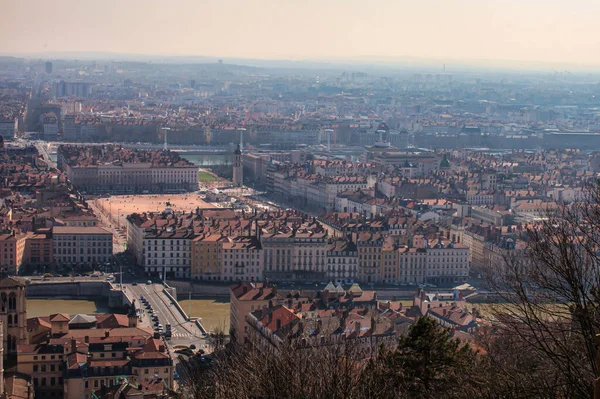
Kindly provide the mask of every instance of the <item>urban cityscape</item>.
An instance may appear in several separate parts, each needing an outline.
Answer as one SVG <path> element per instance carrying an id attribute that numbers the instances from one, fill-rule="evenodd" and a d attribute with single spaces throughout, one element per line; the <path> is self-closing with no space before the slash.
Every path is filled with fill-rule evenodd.
<path id="1" fill-rule="evenodd" d="M 276 57 L 150 56 L 105 53 L 57 54 L 67 47 L 21 55 L 9 48 L 0 58 L 0 398 L 82 398 L 87 399 L 160 398 L 600 398 L 600 236 L 600 72 L 596 69 L 473 65 L 455 60 L 412 62 L 290 60 Z"/>

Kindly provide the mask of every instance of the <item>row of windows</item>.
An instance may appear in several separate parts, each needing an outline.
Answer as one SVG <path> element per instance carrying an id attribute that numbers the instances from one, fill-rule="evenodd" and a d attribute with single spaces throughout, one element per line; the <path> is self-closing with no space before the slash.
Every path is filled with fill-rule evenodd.
<path id="1" fill-rule="evenodd" d="M 178 260 L 180 259 L 168 259 L 168 262 L 166 262 L 166 259 L 162 259 L 162 263 L 160 263 L 160 264 L 165 265 L 181 264 L 186 265 L 191 264 L 191 262 L 186 259 Z M 159 264 L 157 259 L 153 259 L 153 263 L 151 259 L 147 259 L 146 265 L 153 265 L 151 264 L 157 265 Z"/>
<path id="2" fill-rule="evenodd" d="M 33 372 L 48 372 L 48 368 L 50 372 L 58 371 L 62 371 L 63 367 L 62 363 L 56 364 L 58 365 L 52 364 L 48 365 L 44 364 L 38 365 L 37 364 L 33 365 Z"/>
<path id="3" fill-rule="evenodd" d="M 57 377 L 51 377 L 48 379 L 45 377 L 40 378 L 34 377 L 33 380 L 33 384 L 35 387 L 56 386 L 56 385 L 61 386 L 63 385 L 63 378 L 61 377 L 55 378 Z M 49 381 L 48 385 L 47 381 Z M 58 380 L 58 385 L 57 383 Z"/>
<path id="4" fill-rule="evenodd" d="M 87 245 L 82 245 L 85 243 L 81 241 L 79 247 L 85 246 L 89 247 L 93 246 L 98 247 L 98 246 L 103 247 L 110 246 L 108 245 L 112 242 L 108 240 L 106 240 L 99 242 L 98 245 L 94 245 L 94 243 L 90 241 L 86 241 Z M 56 243 L 56 246 L 61 247 L 69 247 L 73 246 L 74 247 L 78 246 L 76 242 L 69 241 L 65 242 L 60 241 Z"/>
<path id="5" fill-rule="evenodd" d="M 70 235 L 54 234 L 54 240 L 62 241 L 87 241 L 108 240 L 108 241 L 112 240 L 112 234 L 110 235 Z"/>
<path id="6" fill-rule="evenodd" d="M 109 254 L 112 252 L 107 248 L 87 248 L 87 254 L 95 254 L 93 255 L 100 254 Z M 62 255 L 71 255 L 69 254 L 77 255 L 77 251 L 75 247 L 71 252 L 71 248 L 56 248 L 55 254 Z M 80 254 L 85 254 L 86 252 L 84 248 L 80 248 L 79 253 Z"/>
<path id="7" fill-rule="evenodd" d="M 173 257 L 179 258 L 180 256 L 180 254 L 179 252 L 175 253 L 175 257 L 173 252 L 170 253 L 170 258 L 175 258 Z M 182 256 L 180 257 L 186 258 L 187 258 L 186 254 L 185 252 L 181 252 Z M 149 258 L 152 257 L 153 253 L 151 252 L 150 252 L 146 254 Z M 164 258 L 166 257 L 164 251 L 161 255 L 161 257 Z M 154 257 L 159 257 L 158 254 L 159 253 L 154 253 Z"/>

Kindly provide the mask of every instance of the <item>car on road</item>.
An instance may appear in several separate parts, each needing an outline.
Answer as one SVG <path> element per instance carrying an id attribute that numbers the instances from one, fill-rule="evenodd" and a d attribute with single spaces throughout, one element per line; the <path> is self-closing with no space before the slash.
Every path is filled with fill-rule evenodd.
<path id="1" fill-rule="evenodd" d="M 193 351 L 188 348 L 184 348 L 180 349 L 176 349 L 175 352 L 176 354 L 180 354 L 185 355 L 190 357 L 194 355 Z"/>
<path id="2" fill-rule="evenodd" d="M 137 282 L 133 282 L 132 285 L 133 286 L 137 286 Z"/>
<path id="3" fill-rule="evenodd" d="M 157 319 L 155 322 L 154 320 L 154 326 L 158 327 L 160 323 L 159 322 Z"/>
<path id="4" fill-rule="evenodd" d="M 189 347 L 190 349 L 195 350 L 196 348 L 195 344 L 191 344 Z"/>
<path id="5" fill-rule="evenodd" d="M 149 279 L 146 283 L 147 285 L 151 285 L 152 283 L 151 279 L 150 281 Z"/>

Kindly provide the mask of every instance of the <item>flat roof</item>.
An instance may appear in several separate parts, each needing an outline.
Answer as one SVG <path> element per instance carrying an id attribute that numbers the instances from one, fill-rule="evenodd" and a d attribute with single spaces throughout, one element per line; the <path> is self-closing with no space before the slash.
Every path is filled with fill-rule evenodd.
<path id="1" fill-rule="evenodd" d="M 104 228 L 95 226 L 84 227 L 72 226 L 53 226 L 53 234 L 89 234 L 87 235 L 96 234 L 102 234 L 113 235 L 110 231 Z"/>

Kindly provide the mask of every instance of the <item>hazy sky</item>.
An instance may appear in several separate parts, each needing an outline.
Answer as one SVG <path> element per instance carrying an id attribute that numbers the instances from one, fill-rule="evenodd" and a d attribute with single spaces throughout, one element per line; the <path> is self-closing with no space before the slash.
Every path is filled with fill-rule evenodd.
<path id="1" fill-rule="evenodd" d="M 487 59 L 600 64 L 600 0 L 271 0 L 0 0 L 3 18 L 0 27 L 0 53 L 17 53 L 73 51 L 94 51 L 142 54 L 195 55 L 234 57 L 305 59 L 422 57 L 440 59 Z"/>

